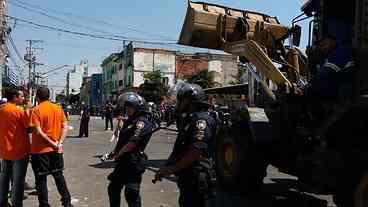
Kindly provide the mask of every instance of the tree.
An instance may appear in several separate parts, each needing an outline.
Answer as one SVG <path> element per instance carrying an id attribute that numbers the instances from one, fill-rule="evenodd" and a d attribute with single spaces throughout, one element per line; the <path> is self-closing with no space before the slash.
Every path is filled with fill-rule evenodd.
<path id="1" fill-rule="evenodd" d="M 151 81 L 155 83 L 162 83 L 162 75 L 160 71 L 155 71 L 151 72 L 147 72 L 143 74 L 143 77 L 145 81 Z"/>
<path id="2" fill-rule="evenodd" d="M 167 95 L 168 87 L 163 83 L 163 79 L 162 75 L 160 71 L 155 71 L 151 72 L 143 73 L 144 83 L 139 86 L 140 90 L 140 95 L 141 95 L 149 102 L 159 103 L 161 98 L 162 97 Z"/>
<path id="3" fill-rule="evenodd" d="M 188 81 L 186 82 L 190 83 L 197 84 L 203 88 L 209 88 L 221 86 L 221 84 L 217 82 L 215 82 L 215 78 L 216 72 L 214 71 L 202 70 L 204 71 L 201 71 L 197 74 L 190 76 L 184 78 Z"/>

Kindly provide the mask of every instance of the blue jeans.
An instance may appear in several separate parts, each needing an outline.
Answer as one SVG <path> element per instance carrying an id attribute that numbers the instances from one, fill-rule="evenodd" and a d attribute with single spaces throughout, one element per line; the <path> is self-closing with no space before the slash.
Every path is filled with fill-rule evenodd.
<path id="1" fill-rule="evenodd" d="M 1 160 L 0 167 L 0 206 L 5 206 L 8 202 L 8 197 L 10 181 L 12 181 L 12 197 L 11 195 L 12 202 L 12 206 L 17 207 L 23 207 L 24 190 L 25 178 L 27 170 L 28 161 L 29 161 L 28 157 L 20 160 Z"/>

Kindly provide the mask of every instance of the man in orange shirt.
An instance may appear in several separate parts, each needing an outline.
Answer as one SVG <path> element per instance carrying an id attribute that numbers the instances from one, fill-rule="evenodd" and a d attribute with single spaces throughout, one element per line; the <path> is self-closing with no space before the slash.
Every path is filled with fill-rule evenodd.
<path id="1" fill-rule="evenodd" d="M 6 91 L 6 96 L 9 102 L 0 106 L 0 116 L 2 120 L 0 123 L 0 161 L 1 159 L 0 168 L 0 206 L 6 206 L 8 202 L 8 197 L 10 180 L 12 179 L 12 206 L 17 207 L 22 207 L 23 203 L 25 179 L 27 169 L 30 146 L 27 134 L 27 129 L 29 125 L 29 117 L 24 109 L 18 106 L 24 102 L 24 96 L 23 92 L 14 88 L 11 88 Z"/>
<path id="2" fill-rule="evenodd" d="M 64 207 L 71 207 L 71 198 L 63 173 L 64 165 L 62 144 L 66 136 L 68 128 L 66 118 L 61 107 L 49 101 L 50 92 L 48 88 L 42 87 L 37 90 L 36 97 L 39 105 L 32 109 L 31 122 L 34 129 L 34 132 L 32 136 L 31 150 L 32 156 L 32 163 L 36 179 L 36 186 L 38 193 L 39 207 L 50 207 L 48 200 L 47 175 L 53 175 L 58 190 L 61 196 L 61 202 Z"/>

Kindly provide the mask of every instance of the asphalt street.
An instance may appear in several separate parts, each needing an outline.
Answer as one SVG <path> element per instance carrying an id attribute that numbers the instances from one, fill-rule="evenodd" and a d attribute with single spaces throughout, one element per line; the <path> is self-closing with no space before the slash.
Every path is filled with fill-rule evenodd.
<path id="1" fill-rule="evenodd" d="M 69 135 L 65 143 L 65 152 L 64 156 L 66 169 L 65 175 L 72 197 L 72 202 L 75 207 L 108 207 L 107 187 L 108 183 L 107 177 L 114 167 L 114 163 L 110 162 L 100 162 L 97 156 L 111 151 L 114 145 L 109 141 L 113 132 L 104 130 L 104 119 L 92 117 L 90 123 L 90 137 L 86 138 L 77 138 L 79 127 L 79 121 L 77 116 L 73 116 L 70 124 L 72 129 L 69 131 Z M 274 168 L 270 166 L 268 169 L 268 176 L 264 179 L 263 193 L 246 198 L 236 195 L 230 195 L 223 193 L 218 193 L 218 197 L 216 201 L 216 206 L 222 207 L 227 206 L 238 207 L 236 206 L 249 207 L 267 207 L 280 206 L 317 207 L 334 206 L 330 195 L 316 195 L 301 191 L 296 178 L 285 174 L 280 173 Z M 149 156 L 149 160 L 141 189 L 143 206 L 156 207 L 172 207 L 177 206 L 178 192 L 174 178 L 170 179 L 165 179 L 161 182 L 154 184 L 151 182 L 154 176 L 154 172 L 163 164 L 171 151 L 174 143 L 176 134 L 171 131 L 162 130 L 154 134 L 150 143 L 147 148 L 146 152 Z M 50 175 L 48 179 L 49 187 L 49 195 L 50 205 L 53 207 L 61 206 L 60 201 L 60 197 L 54 183 L 53 179 Z M 38 206 L 37 197 L 31 192 L 26 192 L 27 197 L 24 203 L 24 207 L 34 207 Z M 33 174 L 31 168 L 29 167 L 27 178 L 28 183 L 34 183 Z M 124 201 L 123 206 L 127 206 Z M 122 200 L 124 200 L 123 193 Z"/>

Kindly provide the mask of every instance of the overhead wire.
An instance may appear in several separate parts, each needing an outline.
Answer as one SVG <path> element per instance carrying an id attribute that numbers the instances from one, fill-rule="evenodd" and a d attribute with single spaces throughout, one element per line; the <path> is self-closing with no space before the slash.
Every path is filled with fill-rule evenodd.
<path id="1" fill-rule="evenodd" d="M 12 53 L 8 46 L 6 44 L 6 47 L 9 59 L 11 60 L 15 67 L 14 67 L 17 73 L 18 71 L 19 75 L 19 79 L 22 79 L 24 76 L 23 77 L 24 67 L 21 67 L 17 62 L 12 54 Z M 13 67 L 9 67 L 10 69 Z"/>
<path id="2" fill-rule="evenodd" d="M 47 14 L 47 13 L 40 11 L 38 11 L 34 9 L 21 5 L 18 4 L 12 1 L 9 1 L 10 4 L 17 7 L 31 12 L 36 13 L 54 20 L 62 23 L 76 27 L 84 28 L 84 29 L 105 34 L 109 34 L 108 32 L 97 29 L 80 24 L 74 23 L 70 21 L 67 21 L 61 18 Z"/>
<path id="3" fill-rule="evenodd" d="M 83 28 L 87 30 L 100 33 L 105 35 L 106 36 L 116 37 L 120 38 L 133 39 L 133 37 L 129 37 L 124 35 L 116 35 L 106 31 L 90 27 L 82 24 L 74 23 L 70 21 L 54 16 L 51 15 L 41 11 L 38 11 L 34 9 L 15 3 L 12 1 L 8 2 L 14 6 L 18 7 L 31 12 L 36 13 L 49 18 L 57 21 L 62 23 L 66 25 L 70 25 L 74 27 Z M 139 40 L 145 40 L 142 38 L 135 38 Z"/>
<path id="4" fill-rule="evenodd" d="M 25 63 L 25 62 L 22 56 L 16 46 L 10 34 L 9 33 L 8 38 L 9 40 L 13 49 L 15 52 L 19 60 L 23 63 Z"/>
<path id="5" fill-rule="evenodd" d="M 77 35 L 79 36 L 83 36 L 92 38 L 109 40 L 116 41 L 129 41 L 146 44 L 150 44 L 167 45 L 177 45 L 177 43 L 172 42 L 168 42 L 148 41 L 140 40 L 127 38 L 120 36 L 117 35 L 113 37 L 111 37 L 104 35 L 95 34 L 70 30 L 56 27 L 37 23 L 27 20 L 21 18 L 15 17 L 8 15 L 4 15 L 7 17 L 11 19 L 25 23 L 50 30 Z"/>
<path id="6" fill-rule="evenodd" d="M 19 22 L 17 20 L 13 20 L 15 21 L 14 28 L 20 27 L 36 29 L 36 30 L 54 32 L 59 32 L 59 34 L 62 32 L 56 31 L 53 29 L 51 29 L 45 28 L 30 24 Z M 101 48 L 93 47 L 76 44 L 55 43 L 54 43 L 52 43 L 50 44 L 66 47 L 79 49 L 82 48 L 97 50 L 101 50 L 112 49 L 110 48 L 105 48 L 107 49 Z M 174 47 L 179 47 L 181 48 L 186 47 L 181 45 L 175 45 L 174 43 L 172 44 L 176 46 Z M 129 41 L 135 42 L 138 40 L 126 40 Z M 147 41 L 146 43 L 142 43 L 144 44 L 148 44 Z M 154 45 L 157 45 L 155 41 Z M 50 43 L 48 40 L 47 43 Z"/>
<path id="7" fill-rule="evenodd" d="M 10 49 L 9 50 L 8 44 L 6 44 L 6 48 L 9 59 L 11 60 L 15 67 L 16 66 L 17 68 L 21 68 L 15 59 Z"/>
<path id="8" fill-rule="evenodd" d="M 50 12 L 56 14 L 62 15 L 68 17 L 72 16 L 73 17 L 77 18 L 79 20 L 84 20 L 89 22 L 93 22 L 103 26 L 108 27 L 107 26 L 125 30 L 129 30 L 135 32 L 135 33 L 144 34 L 152 36 L 158 37 L 162 40 L 177 41 L 175 40 L 170 37 L 159 34 L 156 34 L 149 32 L 125 26 L 119 26 L 106 21 L 92 18 L 90 18 L 79 15 L 74 14 L 70 12 L 65 12 L 52 9 L 47 9 L 38 5 L 32 4 L 24 1 L 18 0 L 11 0 L 8 2 L 17 2 L 23 4 L 23 8 L 25 4 L 28 8 L 36 9 L 40 11 L 46 12 Z"/>

